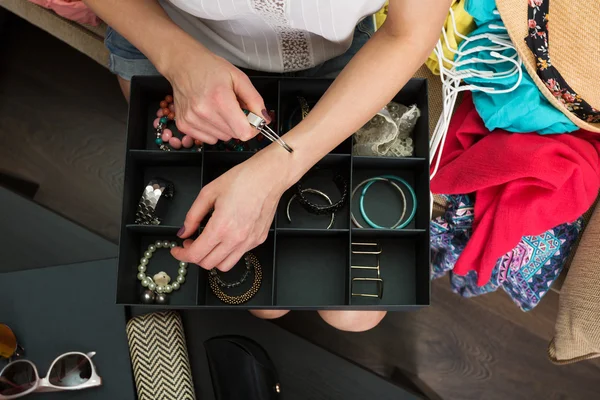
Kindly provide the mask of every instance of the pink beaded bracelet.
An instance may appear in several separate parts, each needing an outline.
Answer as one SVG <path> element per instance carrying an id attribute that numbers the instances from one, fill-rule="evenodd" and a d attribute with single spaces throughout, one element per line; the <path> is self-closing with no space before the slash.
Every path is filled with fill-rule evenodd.
<path id="1" fill-rule="evenodd" d="M 190 149 L 196 146 L 196 151 L 201 151 L 203 143 L 199 140 L 182 133 L 182 138 L 180 139 L 174 135 L 172 131 L 166 127 L 169 121 L 175 121 L 175 109 L 173 101 L 173 96 L 168 95 L 160 103 L 160 107 L 156 113 L 157 117 L 153 122 L 156 137 L 155 142 L 161 150 L 165 151 L 178 150 L 182 148 Z"/>

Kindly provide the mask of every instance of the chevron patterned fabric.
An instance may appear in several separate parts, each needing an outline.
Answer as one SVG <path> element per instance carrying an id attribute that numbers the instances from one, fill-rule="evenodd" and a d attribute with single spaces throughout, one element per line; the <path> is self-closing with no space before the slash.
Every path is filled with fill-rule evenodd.
<path id="1" fill-rule="evenodd" d="M 196 400 L 182 321 L 180 315 L 175 312 L 157 312 L 132 318 L 127 324 L 127 333 L 137 392 L 139 400 Z"/>

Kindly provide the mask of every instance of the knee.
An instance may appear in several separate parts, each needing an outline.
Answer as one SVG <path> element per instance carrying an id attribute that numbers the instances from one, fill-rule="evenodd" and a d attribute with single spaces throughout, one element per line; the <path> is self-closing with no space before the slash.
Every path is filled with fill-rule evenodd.
<path id="1" fill-rule="evenodd" d="M 251 314 L 252 314 L 257 317 L 263 319 L 274 319 L 279 318 L 283 316 L 289 312 L 289 310 L 249 310 Z"/>
<path id="2" fill-rule="evenodd" d="M 130 97 L 130 92 L 131 82 L 125 79 L 120 76 L 117 76 L 118 82 L 122 92 L 127 102 L 129 103 Z"/>
<path id="3" fill-rule="evenodd" d="M 363 332 L 371 329 L 378 325 L 383 318 L 385 317 L 386 313 L 385 311 L 326 311 L 318 311 L 325 322 L 339 330 L 353 332 Z"/>

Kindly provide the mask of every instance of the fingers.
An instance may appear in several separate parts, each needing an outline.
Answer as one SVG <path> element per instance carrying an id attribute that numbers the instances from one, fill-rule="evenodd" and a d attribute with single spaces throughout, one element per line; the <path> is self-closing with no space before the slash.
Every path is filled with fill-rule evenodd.
<path id="1" fill-rule="evenodd" d="M 249 124 L 247 117 L 244 113 L 233 91 L 228 93 L 223 93 L 220 105 L 220 113 L 228 124 L 231 129 L 234 133 L 234 137 L 243 141 L 247 141 L 253 138 L 259 131 Z"/>
<path id="2" fill-rule="evenodd" d="M 233 136 L 233 133 L 228 125 L 219 112 L 218 107 L 214 108 L 218 105 L 218 96 L 216 95 L 211 99 L 196 100 L 188 109 L 186 115 L 189 119 L 197 123 L 197 128 L 201 129 L 207 124 L 213 127 L 213 129 L 230 138 Z"/>
<path id="3" fill-rule="evenodd" d="M 202 121 L 198 116 L 188 113 L 185 116 L 177 117 L 176 124 L 178 129 L 182 132 L 202 141 L 203 143 L 214 144 L 219 140 L 226 141 L 230 139 L 232 134 L 229 128 L 227 128 L 228 133 L 225 133 L 217 128 L 208 121 Z"/>
<path id="4" fill-rule="evenodd" d="M 176 247 L 171 249 L 171 255 L 178 260 L 189 263 L 194 263 L 192 253 L 192 247 L 195 241 L 191 239 L 186 239 L 181 247 Z"/>
<path id="5" fill-rule="evenodd" d="M 248 76 L 240 72 L 234 80 L 234 90 L 240 103 L 245 104 L 247 109 L 264 118 L 268 119 L 268 114 L 263 116 L 263 109 L 266 113 L 266 108 L 262 97 L 252 84 Z"/>
<path id="6" fill-rule="evenodd" d="M 205 269 L 209 270 L 215 268 L 223 272 L 226 272 L 233 268 L 237 262 L 241 259 L 245 252 L 243 248 L 241 248 L 234 250 L 229 246 L 222 242 L 214 248 L 204 259 L 200 261 L 200 266 Z"/>
<path id="7" fill-rule="evenodd" d="M 271 122 L 262 97 L 252 84 L 249 78 L 244 74 L 240 72 L 235 77 L 233 81 L 235 96 L 226 99 L 229 104 L 232 104 L 231 111 L 227 113 L 229 118 L 225 118 L 232 130 L 238 138 L 245 141 L 257 135 L 258 131 L 249 124 L 246 116 L 242 111 L 238 112 L 232 105 L 235 103 L 244 108 L 263 118 L 269 123 Z"/>
<path id="8" fill-rule="evenodd" d="M 170 250 L 173 257 L 180 261 L 196 264 L 202 267 L 201 261 L 216 247 L 220 244 L 220 239 L 210 233 L 210 230 L 205 229 L 199 237 L 194 241 L 186 240 L 183 247 L 176 247 Z"/>
<path id="9" fill-rule="evenodd" d="M 212 218 L 211 218 L 200 236 L 188 246 L 184 243 L 184 247 L 176 247 L 170 250 L 173 257 L 183 262 L 193 263 L 205 268 L 202 262 L 208 254 L 221 243 L 220 235 L 216 234 Z"/>
<path id="10" fill-rule="evenodd" d="M 182 227 L 183 231 L 180 230 L 177 235 L 181 238 L 187 238 L 197 231 L 201 222 L 214 206 L 215 198 L 209 186 L 207 186 L 202 189 L 187 213 L 186 218 Z"/>
<path id="11" fill-rule="evenodd" d="M 221 271 L 226 272 L 233 268 L 239 261 L 243 257 L 246 252 L 263 243 L 267 239 L 269 225 L 264 231 L 258 235 L 249 237 L 243 244 L 234 247 L 228 246 L 222 242 L 219 246 L 212 251 L 201 263 L 202 267 L 208 269 L 216 268 Z"/>
<path id="12" fill-rule="evenodd" d="M 232 269 L 241 259 L 244 255 L 248 249 L 239 248 L 239 249 L 229 253 L 222 261 L 218 263 L 216 267 L 221 271 L 226 272 Z"/>

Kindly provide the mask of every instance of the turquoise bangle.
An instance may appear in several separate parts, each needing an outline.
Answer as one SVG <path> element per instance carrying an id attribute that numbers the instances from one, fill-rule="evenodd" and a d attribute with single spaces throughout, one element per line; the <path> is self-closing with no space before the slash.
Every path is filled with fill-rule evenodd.
<path id="1" fill-rule="evenodd" d="M 381 175 L 380 178 L 385 178 L 396 181 L 403 184 L 407 188 L 411 195 L 412 199 L 412 209 L 410 214 L 407 220 L 402 223 L 394 229 L 401 229 L 407 226 L 413 219 L 416 213 L 417 206 L 417 202 L 416 195 L 413 189 L 406 180 L 397 176 L 391 175 Z M 361 194 L 360 201 L 360 211 L 363 218 L 367 224 L 373 228 L 378 229 L 390 229 L 373 223 L 367 215 L 364 208 L 364 198 L 366 193 L 369 188 L 376 180 L 372 180 L 366 184 Z"/>

